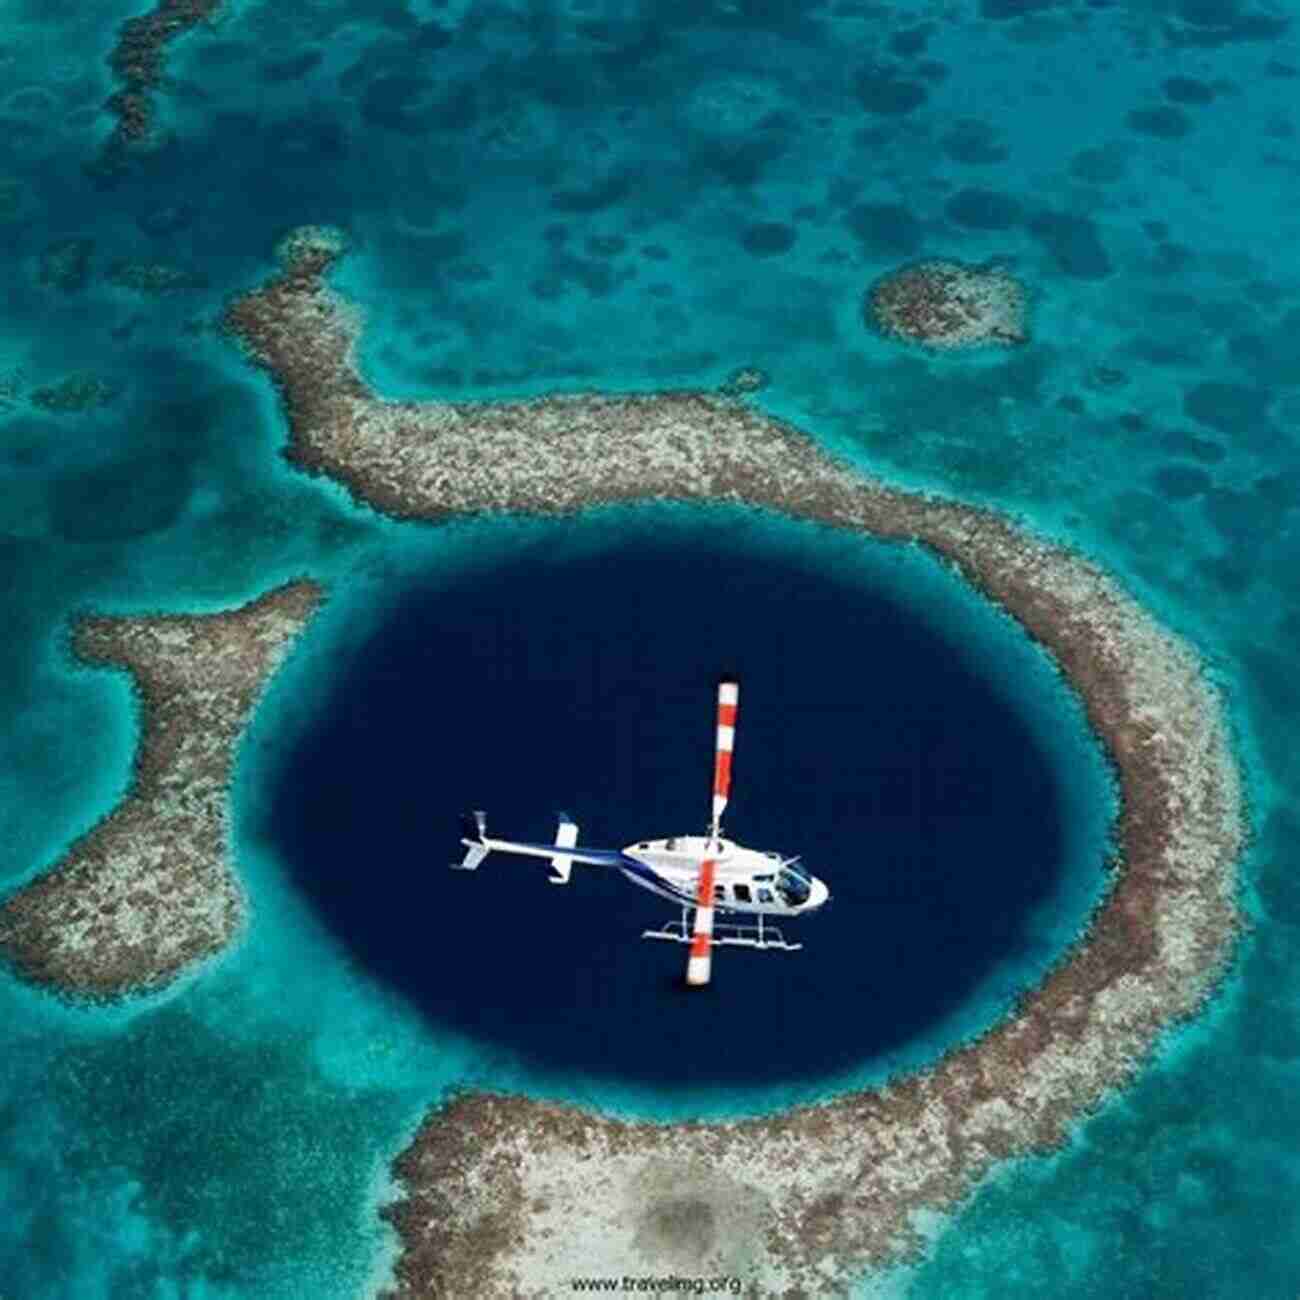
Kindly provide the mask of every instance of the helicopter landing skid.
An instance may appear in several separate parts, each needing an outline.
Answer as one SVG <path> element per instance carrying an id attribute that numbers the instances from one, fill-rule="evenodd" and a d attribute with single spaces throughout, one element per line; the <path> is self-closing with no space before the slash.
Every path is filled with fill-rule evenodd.
<path id="1" fill-rule="evenodd" d="M 711 946 L 737 946 L 763 950 L 798 951 L 804 945 L 785 941 L 780 929 L 772 925 L 765 925 L 760 914 L 756 925 L 724 924 L 716 926 L 711 937 Z M 693 939 L 692 927 L 688 924 L 687 911 L 684 907 L 681 920 L 668 922 L 662 928 L 643 931 L 641 938 L 657 939 L 690 944 Z"/>

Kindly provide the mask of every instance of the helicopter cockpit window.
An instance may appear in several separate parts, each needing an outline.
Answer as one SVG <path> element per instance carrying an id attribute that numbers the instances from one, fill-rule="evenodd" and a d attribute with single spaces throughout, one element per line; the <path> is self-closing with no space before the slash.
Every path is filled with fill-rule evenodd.
<path id="1" fill-rule="evenodd" d="M 782 869 L 777 878 L 776 889 L 785 905 L 791 907 L 798 907 L 807 901 L 811 893 L 810 879 L 803 871 L 788 863 Z"/>
<path id="2" fill-rule="evenodd" d="M 758 901 L 763 904 L 771 904 L 774 900 L 773 892 L 769 889 L 760 887 L 757 892 Z"/>

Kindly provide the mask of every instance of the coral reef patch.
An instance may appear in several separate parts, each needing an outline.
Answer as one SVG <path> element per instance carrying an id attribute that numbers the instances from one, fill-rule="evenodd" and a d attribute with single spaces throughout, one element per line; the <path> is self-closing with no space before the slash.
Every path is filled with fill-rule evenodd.
<path id="1" fill-rule="evenodd" d="M 104 105 L 116 120 L 115 128 L 95 160 L 86 169 L 103 184 L 116 180 L 126 168 L 132 149 L 147 144 L 154 129 L 153 93 L 163 80 L 165 50 L 170 43 L 199 23 L 214 20 L 224 0 L 160 0 L 150 12 L 125 20 L 119 28 L 118 39 L 108 59 L 120 87 Z"/>
<path id="2" fill-rule="evenodd" d="M 904 266 L 879 278 L 866 293 L 863 310 L 867 325 L 884 336 L 938 350 L 962 349 L 990 344 L 1013 345 L 1027 341 L 1026 294 L 1018 281 L 998 265 L 971 266 L 957 261 L 935 259 Z"/>

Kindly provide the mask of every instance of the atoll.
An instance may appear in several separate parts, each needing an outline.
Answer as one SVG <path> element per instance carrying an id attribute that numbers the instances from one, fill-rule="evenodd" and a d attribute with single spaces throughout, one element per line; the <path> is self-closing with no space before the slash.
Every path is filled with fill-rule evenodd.
<path id="1" fill-rule="evenodd" d="M 346 246 L 337 232 L 312 228 L 282 243 L 283 272 L 229 305 L 223 324 L 278 384 L 290 417 L 289 460 L 345 483 L 359 500 L 397 515 L 428 519 L 491 509 L 558 514 L 601 503 L 645 497 L 737 501 L 929 548 L 1015 618 L 1050 653 L 1078 692 L 1115 768 L 1121 799 L 1109 890 L 1077 944 L 1003 1022 L 915 1075 L 775 1117 L 722 1123 L 637 1124 L 519 1097 L 467 1092 L 431 1113 L 395 1167 L 403 1195 L 384 1210 L 402 1237 L 394 1294 L 550 1295 L 576 1275 L 715 1271 L 741 1277 L 749 1294 L 841 1294 L 864 1269 L 897 1260 L 921 1244 L 921 1214 L 952 1209 L 997 1162 L 1062 1143 L 1072 1123 L 1132 1077 L 1165 1027 L 1194 1013 L 1224 974 L 1241 926 L 1235 869 L 1245 838 L 1244 798 L 1218 698 L 1192 653 L 1093 563 L 986 510 L 891 488 L 834 459 L 804 434 L 724 395 L 580 396 L 484 404 L 381 402 L 366 390 L 353 361 L 361 314 L 330 291 L 323 274 Z M 129 666 L 141 701 L 142 734 L 130 793 L 49 870 L 0 906 L 0 945 L 22 974 L 74 997 L 101 998 L 158 987 L 231 941 L 246 907 L 229 862 L 227 799 L 235 749 L 267 676 L 322 600 L 320 588 L 302 581 L 227 614 L 79 619 L 72 645 L 83 661 Z"/>
<path id="2" fill-rule="evenodd" d="M 1110 889 L 1078 943 L 1001 1024 L 917 1075 L 777 1117 L 729 1123 L 637 1124 L 523 1098 L 471 1092 L 432 1112 L 394 1168 L 405 1193 L 385 1211 L 403 1241 L 393 1294 L 553 1295 L 579 1275 L 730 1271 L 754 1294 L 841 1294 L 864 1269 L 899 1259 L 920 1244 L 919 1215 L 953 1208 L 998 1161 L 1061 1144 L 1074 1121 L 1131 1078 L 1165 1027 L 1195 1012 L 1225 973 L 1241 925 L 1235 868 L 1245 840 L 1244 798 L 1220 703 L 1194 655 L 1097 566 L 987 510 L 889 487 L 836 460 L 801 432 L 722 395 L 576 396 L 484 404 L 383 402 L 367 391 L 353 360 L 361 313 L 331 292 L 322 275 L 338 255 L 338 239 L 307 234 L 284 245 L 284 271 L 228 307 L 224 324 L 281 389 L 290 424 L 285 454 L 294 465 L 345 483 L 358 500 L 397 516 L 430 519 L 489 509 L 559 514 L 600 503 L 646 497 L 737 501 L 929 548 L 1019 621 L 1075 686 L 1115 768 L 1121 797 Z M 1019 325 L 1020 289 L 1001 272 L 977 272 L 992 297 L 916 320 L 913 333 L 949 347 Z"/>
<path id="3" fill-rule="evenodd" d="M 264 683 L 321 601 L 321 589 L 307 581 L 280 588 L 237 610 L 219 614 L 83 618 L 73 627 L 72 648 L 82 662 L 128 667 L 141 705 L 142 728 L 130 792 L 105 819 L 71 845 L 59 862 L 0 906 L 0 948 L 23 976 L 75 999 L 101 1000 L 161 987 L 189 966 L 222 950 L 238 931 L 246 902 L 229 865 L 227 801 L 234 753 Z"/>
<path id="4" fill-rule="evenodd" d="M 873 283 L 864 298 L 863 311 L 866 324 L 884 336 L 940 350 L 962 349 L 991 344 L 1014 345 L 1027 342 L 1026 295 L 1019 281 L 995 263 L 972 267 L 956 261 L 936 259 L 910 264 L 886 274 Z"/>

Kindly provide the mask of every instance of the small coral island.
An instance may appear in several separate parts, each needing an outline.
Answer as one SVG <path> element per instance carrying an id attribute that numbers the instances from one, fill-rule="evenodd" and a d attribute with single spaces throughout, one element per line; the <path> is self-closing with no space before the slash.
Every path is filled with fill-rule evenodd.
<path id="1" fill-rule="evenodd" d="M 1164 1029 L 1197 1011 L 1225 972 L 1241 927 L 1236 872 L 1246 833 L 1244 796 L 1220 701 L 1193 654 L 1104 572 L 1072 550 L 1046 542 L 992 511 L 890 487 L 831 457 L 806 435 L 725 394 L 588 395 L 493 403 L 384 402 L 366 389 L 353 358 L 362 318 L 324 280 L 346 245 L 338 233 L 308 228 L 281 245 L 282 271 L 229 306 L 224 326 L 279 387 L 289 419 L 288 460 L 345 484 L 358 500 L 397 516 L 434 520 L 485 509 L 559 514 L 598 504 L 649 497 L 740 502 L 928 548 L 1014 617 L 1052 655 L 1077 692 L 1114 766 L 1121 798 L 1109 891 L 1077 944 L 1003 1022 L 916 1075 L 778 1116 L 726 1123 L 637 1124 L 523 1097 L 469 1092 L 433 1109 L 394 1168 L 404 1194 L 384 1211 L 402 1239 L 392 1295 L 554 1296 L 582 1276 L 733 1275 L 750 1295 L 842 1295 L 866 1269 L 898 1260 L 920 1244 L 922 1215 L 954 1208 L 997 1162 L 1061 1144 L 1074 1121 L 1132 1078 Z M 317 593 L 295 586 L 276 598 L 293 606 L 268 625 L 259 605 L 218 620 L 94 621 L 82 635 L 141 672 L 146 737 L 134 801 L 5 909 L 3 939 L 27 970 L 55 984 L 163 980 L 187 953 L 212 950 L 236 907 L 220 854 L 230 750 L 279 646 L 308 615 Z M 965 300 L 977 324 L 916 315 L 908 336 L 1009 342 L 1021 323 L 1006 284 L 993 277 L 990 300 Z"/>
<path id="2" fill-rule="evenodd" d="M 863 309 L 866 323 L 884 336 L 938 350 L 958 350 L 991 344 L 1009 346 L 1027 342 L 1026 294 L 1019 282 L 995 262 L 972 267 L 953 260 L 928 260 L 899 268 L 878 279 L 867 292 Z"/>

